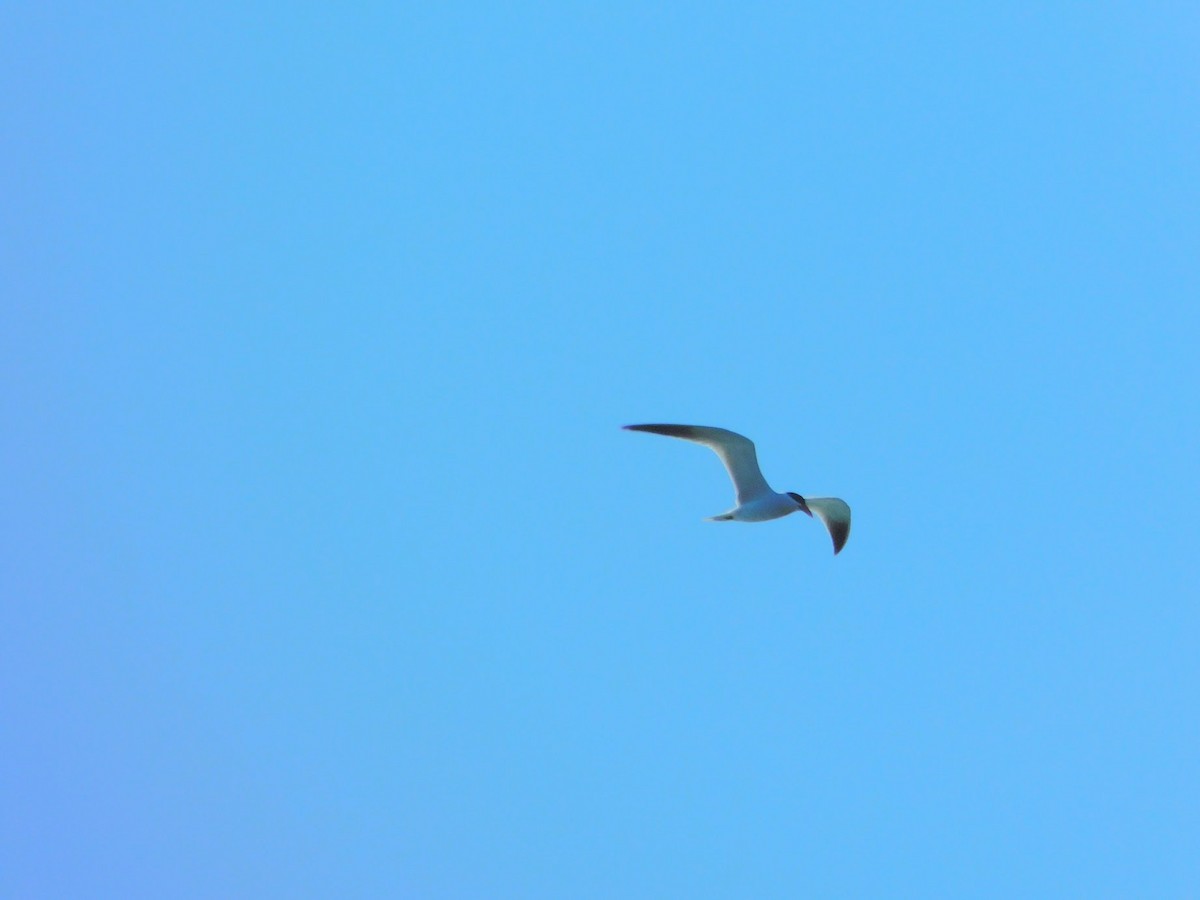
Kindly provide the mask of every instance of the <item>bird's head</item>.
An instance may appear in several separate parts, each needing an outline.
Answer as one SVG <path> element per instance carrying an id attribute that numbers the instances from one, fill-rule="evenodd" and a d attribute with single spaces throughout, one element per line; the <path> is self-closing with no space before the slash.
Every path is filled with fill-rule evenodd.
<path id="1" fill-rule="evenodd" d="M 804 498 L 799 494 L 792 492 L 787 492 L 787 495 L 796 502 L 798 509 L 811 517 L 813 515 Z"/>

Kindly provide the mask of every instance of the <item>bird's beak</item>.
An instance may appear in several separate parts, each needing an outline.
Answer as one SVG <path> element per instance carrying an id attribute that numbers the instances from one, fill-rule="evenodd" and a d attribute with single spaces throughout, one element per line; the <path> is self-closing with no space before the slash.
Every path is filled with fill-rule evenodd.
<path id="1" fill-rule="evenodd" d="M 814 516 L 805 501 L 801 500 L 800 503 L 800 510 L 806 514 L 810 517 Z"/>

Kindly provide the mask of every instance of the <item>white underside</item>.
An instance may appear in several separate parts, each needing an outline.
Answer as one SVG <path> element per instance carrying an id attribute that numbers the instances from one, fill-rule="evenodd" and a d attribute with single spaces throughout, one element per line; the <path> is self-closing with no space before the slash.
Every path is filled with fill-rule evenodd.
<path id="1" fill-rule="evenodd" d="M 771 493 L 746 502 L 725 513 L 710 518 L 714 521 L 726 521 L 757 522 L 775 519 L 799 511 L 797 503 L 786 494 Z"/>

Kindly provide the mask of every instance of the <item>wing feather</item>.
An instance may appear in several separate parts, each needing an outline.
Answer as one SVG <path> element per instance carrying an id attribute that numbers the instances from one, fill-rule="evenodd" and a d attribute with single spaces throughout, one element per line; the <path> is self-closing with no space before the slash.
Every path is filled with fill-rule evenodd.
<path id="1" fill-rule="evenodd" d="M 772 491 L 762 475 L 757 459 L 755 447 L 752 441 L 738 433 L 717 427 L 667 424 L 624 425 L 625 430 L 640 431 L 673 437 L 698 443 L 708 447 L 718 455 L 725 467 L 735 488 L 737 503 L 740 504 Z"/>
<path id="2" fill-rule="evenodd" d="M 825 525 L 832 539 L 834 548 L 834 555 L 838 554 L 845 545 L 849 537 L 851 522 L 851 509 L 843 500 L 836 498 L 805 498 L 808 507 Z"/>

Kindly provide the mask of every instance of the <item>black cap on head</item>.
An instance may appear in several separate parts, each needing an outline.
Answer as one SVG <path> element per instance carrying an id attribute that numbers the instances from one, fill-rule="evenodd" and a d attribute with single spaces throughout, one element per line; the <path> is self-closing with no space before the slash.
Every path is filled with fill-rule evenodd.
<path id="1" fill-rule="evenodd" d="M 799 509 L 812 517 L 812 513 L 808 507 L 807 503 L 801 495 L 793 492 L 787 492 L 787 495 L 797 502 Z"/>

